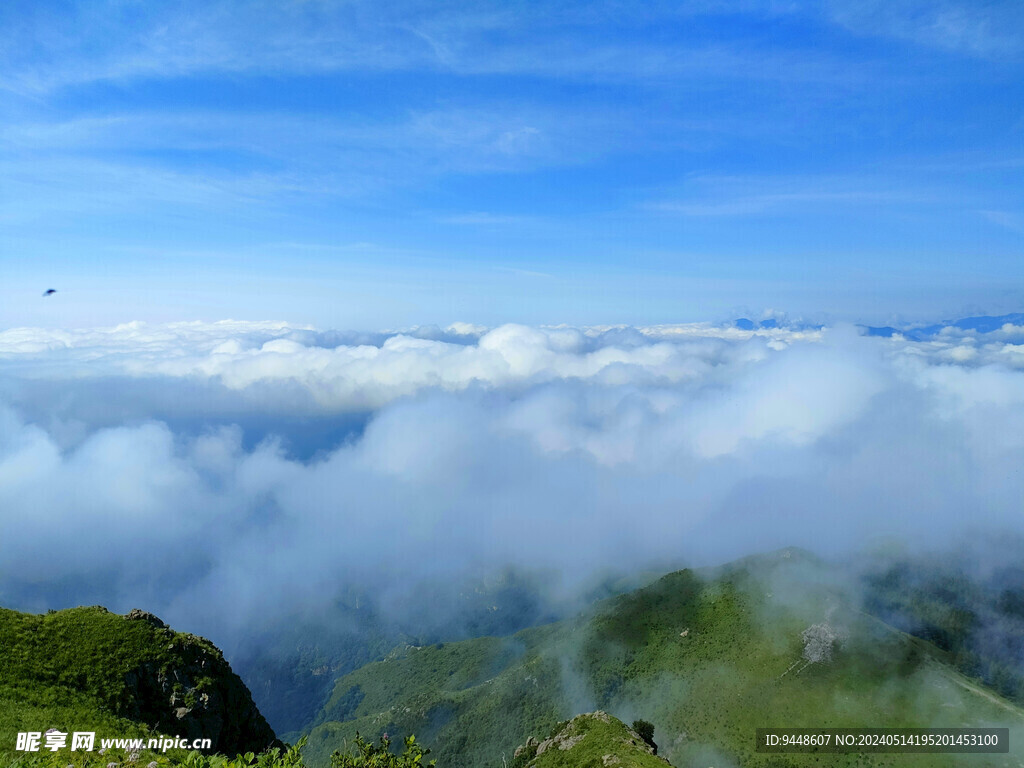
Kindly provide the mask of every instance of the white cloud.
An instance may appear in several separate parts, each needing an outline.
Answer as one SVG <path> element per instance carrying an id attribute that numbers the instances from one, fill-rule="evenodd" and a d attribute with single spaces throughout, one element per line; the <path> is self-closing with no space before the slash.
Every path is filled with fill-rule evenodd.
<path id="1" fill-rule="evenodd" d="M 677 382 L 693 377 L 702 369 L 701 354 L 713 355 L 718 348 L 706 337 L 704 350 L 658 341 L 700 330 L 691 327 L 654 328 L 640 334 L 647 343 L 627 346 L 596 343 L 579 330 L 560 328 L 540 329 L 508 324 L 488 331 L 478 326 L 459 323 L 448 328 L 448 339 L 422 337 L 420 330 L 384 336 L 379 343 L 320 345 L 309 329 L 270 323 L 229 323 L 181 323 L 158 326 L 135 324 L 90 331 L 51 331 L 21 328 L 0 332 L 0 358 L 29 377 L 50 375 L 57 364 L 60 376 L 202 379 L 219 382 L 231 390 L 247 390 L 265 384 L 292 383 L 302 388 L 324 409 L 339 411 L 379 407 L 391 401 L 432 387 L 454 392 L 478 385 L 494 387 L 515 386 L 564 379 L 590 379 L 608 375 L 621 381 L 659 378 Z M 475 343 L 461 343 L 456 336 Z"/>
<path id="2" fill-rule="evenodd" d="M 389 589 L 428 577 L 512 564 L 530 568 L 559 567 L 570 582 L 602 569 L 689 558 L 708 561 L 787 543 L 835 550 L 887 535 L 946 542 L 966 524 L 1019 531 L 1020 463 L 1024 456 L 1024 373 L 1007 362 L 1011 327 L 967 345 L 961 332 L 926 342 L 860 337 L 850 329 L 745 331 L 699 324 L 642 328 L 542 328 L 508 325 L 488 330 L 467 324 L 370 335 L 231 321 L 68 331 L 11 328 L 0 335 L 0 452 L 0 562 L 6 564 L 0 599 L 28 606 L 101 601 L 119 610 L 145 604 L 184 627 L 225 637 L 231 627 L 294 605 L 316 606 L 343 585 Z M 353 412 L 363 414 L 348 430 L 313 434 L 311 449 L 299 456 L 288 445 L 310 425 L 344 424 Z"/>

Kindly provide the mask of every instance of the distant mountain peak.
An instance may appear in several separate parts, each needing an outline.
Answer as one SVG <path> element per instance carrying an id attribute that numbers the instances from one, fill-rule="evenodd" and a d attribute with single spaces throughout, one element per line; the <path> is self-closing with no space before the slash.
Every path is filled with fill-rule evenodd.
<path id="1" fill-rule="evenodd" d="M 1006 325 L 1017 326 L 1024 326 L 1024 313 L 1012 313 L 998 316 L 981 315 L 926 325 L 911 325 L 900 328 L 892 326 L 874 326 L 860 325 L 863 335 L 889 338 L 896 335 L 900 335 L 911 341 L 921 341 L 935 337 L 948 327 L 963 331 L 984 334 L 1000 330 Z"/>

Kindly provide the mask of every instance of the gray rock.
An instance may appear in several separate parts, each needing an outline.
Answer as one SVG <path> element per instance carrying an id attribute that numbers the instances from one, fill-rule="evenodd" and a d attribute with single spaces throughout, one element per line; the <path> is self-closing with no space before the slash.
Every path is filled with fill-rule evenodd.
<path id="1" fill-rule="evenodd" d="M 160 619 L 152 613 L 138 609 L 133 609 L 123 617 L 127 620 L 137 620 L 144 621 L 154 627 L 160 629 L 167 629 L 167 625 Z"/>

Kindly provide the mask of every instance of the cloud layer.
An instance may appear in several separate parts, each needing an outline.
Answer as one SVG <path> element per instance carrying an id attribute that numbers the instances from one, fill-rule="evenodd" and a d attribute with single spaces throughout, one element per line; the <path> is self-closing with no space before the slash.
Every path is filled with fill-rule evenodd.
<path id="1" fill-rule="evenodd" d="M 1024 491 L 1024 328 L 1009 326 L 987 334 L 950 328 L 925 341 L 860 336 L 854 328 L 742 330 L 705 325 L 591 328 L 481 327 L 466 325 L 364 335 L 266 323 L 225 322 L 67 331 L 11 328 L 0 336 L 0 603 L 32 608 L 99 602 L 118 610 L 145 605 L 181 627 L 223 638 L 237 628 L 300 606 L 317 609 L 346 587 L 396 596 L 426 580 L 492 572 L 509 565 L 556 573 L 570 590 L 598 572 L 685 561 L 706 563 L 786 544 L 844 554 L 879 538 L 942 546 L 965 531 L 1021 533 L 1020 500 Z"/>

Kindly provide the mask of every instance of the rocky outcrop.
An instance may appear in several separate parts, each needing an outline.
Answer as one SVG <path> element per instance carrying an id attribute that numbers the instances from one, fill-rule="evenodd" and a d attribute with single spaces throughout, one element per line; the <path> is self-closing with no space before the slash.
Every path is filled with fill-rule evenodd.
<path id="1" fill-rule="evenodd" d="M 621 768 L 663 768 L 670 765 L 667 761 L 655 754 L 656 750 L 635 731 L 604 711 L 597 711 L 592 713 L 582 714 L 556 726 L 547 739 L 541 740 L 532 737 L 515 750 L 511 768 L 540 768 L 565 764 L 563 759 L 547 759 L 560 752 L 571 752 L 572 764 L 596 765 L 599 759 L 602 766 L 617 766 Z"/>
<path id="2" fill-rule="evenodd" d="M 134 620 L 143 621 L 155 628 L 162 629 L 168 629 L 167 625 L 152 613 L 138 609 L 133 609 L 123 617 L 127 620 Z"/>
<path id="3" fill-rule="evenodd" d="M 144 621 L 154 629 L 161 653 L 150 660 L 143 661 L 124 675 L 125 689 L 117 710 L 119 715 L 148 724 L 161 734 L 211 739 L 214 751 L 230 755 L 248 752 L 259 752 L 269 747 L 282 746 L 254 703 L 250 691 L 235 673 L 216 646 L 201 637 L 174 632 L 153 614 L 134 609 L 124 617 L 129 621 Z"/>

